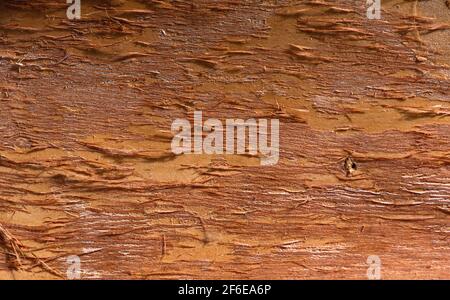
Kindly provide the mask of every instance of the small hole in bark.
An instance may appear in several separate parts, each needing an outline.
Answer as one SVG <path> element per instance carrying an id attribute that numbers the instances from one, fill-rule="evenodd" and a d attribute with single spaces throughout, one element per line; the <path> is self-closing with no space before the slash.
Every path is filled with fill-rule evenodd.
<path id="1" fill-rule="evenodd" d="M 344 167 L 346 174 L 346 176 L 351 176 L 353 172 L 355 172 L 357 169 L 357 164 L 353 159 L 353 158 L 349 156 L 345 159 L 344 163 Z"/>
<path id="2" fill-rule="evenodd" d="M 53 176 L 52 177 L 53 181 L 59 184 L 65 184 L 66 182 L 67 177 L 65 175 L 61 174 L 57 174 Z"/>

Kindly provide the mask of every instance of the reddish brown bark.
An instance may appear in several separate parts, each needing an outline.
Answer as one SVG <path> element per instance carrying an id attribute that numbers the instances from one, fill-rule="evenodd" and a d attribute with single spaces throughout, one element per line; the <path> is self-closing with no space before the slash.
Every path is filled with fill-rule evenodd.
<path id="1" fill-rule="evenodd" d="M 82 1 L 82 20 L 67 20 L 65 1 L 3 1 L 0 5 L 0 196 L 0 278 L 65 278 L 68 255 L 78 255 L 81 259 L 82 278 L 298 279 L 303 278 L 366 278 L 368 255 L 378 255 L 382 262 L 382 278 L 449 278 L 450 123 L 449 118 L 450 12 L 443 1 L 383 1 L 382 20 L 367 20 L 365 1 L 103 1 Z M 278 118 L 280 122 L 280 162 L 274 166 L 260 166 L 258 156 L 238 155 L 173 155 L 170 149 L 172 122 L 177 118 L 192 118 L 193 110 L 201 110 L 206 118 Z"/>

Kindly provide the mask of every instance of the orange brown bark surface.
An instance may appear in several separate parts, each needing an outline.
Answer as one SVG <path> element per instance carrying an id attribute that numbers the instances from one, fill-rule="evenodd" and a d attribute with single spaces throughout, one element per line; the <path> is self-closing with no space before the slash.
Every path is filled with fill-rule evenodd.
<path id="1" fill-rule="evenodd" d="M 65 1 L 1 1 L 0 15 L 0 279 L 65 279 L 68 255 L 81 256 L 82 279 L 366 279 L 367 256 L 378 255 L 382 262 L 382 279 L 450 279 L 449 213 L 450 193 L 450 12 L 444 0 L 416 1 L 382 1 L 382 20 L 368 20 L 364 1 L 345 0 L 265 1 L 185 1 L 82 1 L 82 20 L 67 20 Z M 280 120 L 280 162 L 274 166 L 260 166 L 258 155 L 174 155 L 171 151 L 171 123 L 178 118 L 192 119 L 194 110 L 201 110 L 205 118 L 267 118 Z"/>

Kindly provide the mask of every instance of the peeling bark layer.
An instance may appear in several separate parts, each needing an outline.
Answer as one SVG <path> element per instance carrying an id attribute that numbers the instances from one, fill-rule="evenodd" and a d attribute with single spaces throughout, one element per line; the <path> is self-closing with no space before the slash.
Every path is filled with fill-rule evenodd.
<path id="1" fill-rule="evenodd" d="M 82 1 L 82 20 L 67 20 L 65 1 L 1 1 L 0 13 L 0 278 L 65 278 L 68 256 L 79 255 L 83 278 L 140 279 L 182 278 L 187 279 L 366 279 L 368 255 L 380 256 L 382 278 L 449 278 L 450 122 L 449 92 L 450 72 L 450 11 L 444 0 L 416 1 L 382 1 L 382 20 L 368 20 L 364 0 L 246 1 L 231 0 L 207 1 Z M 274 166 L 260 166 L 258 155 L 174 155 L 171 151 L 171 123 L 178 118 L 192 119 L 194 110 L 201 110 L 205 118 L 267 118 L 280 120 L 280 162 Z"/>

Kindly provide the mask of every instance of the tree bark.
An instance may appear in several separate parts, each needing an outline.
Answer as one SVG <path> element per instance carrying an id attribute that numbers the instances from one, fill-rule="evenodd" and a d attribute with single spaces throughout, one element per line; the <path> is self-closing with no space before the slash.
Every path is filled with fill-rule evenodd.
<path id="1" fill-rule="evenodd" d="M 1 1 L 0 12 L 0 279 L 20 279 L 67 278 L 68 256 L 79 255 L 82 279 L 366 279 L 369 255 L 380 257 L 382 279 L 449 279 L 450 121 L 449 94 L 450 72 L 450 11 L 444 0 L 418 1 L 382 1 L 381 19 L 367 19 L 365 0 L 244 1 L 236 0 L 200 1 L 81 1 L 81 20 L 67 20 L 65 1 Z M 194 111 L 203 111 L 203 119 L 280 119 L 280 160 L 275 166 L 262 166 L 258 155 L 174 155 L 171 150 L 171 124 L 177 117 L 192 120 Z"/>

